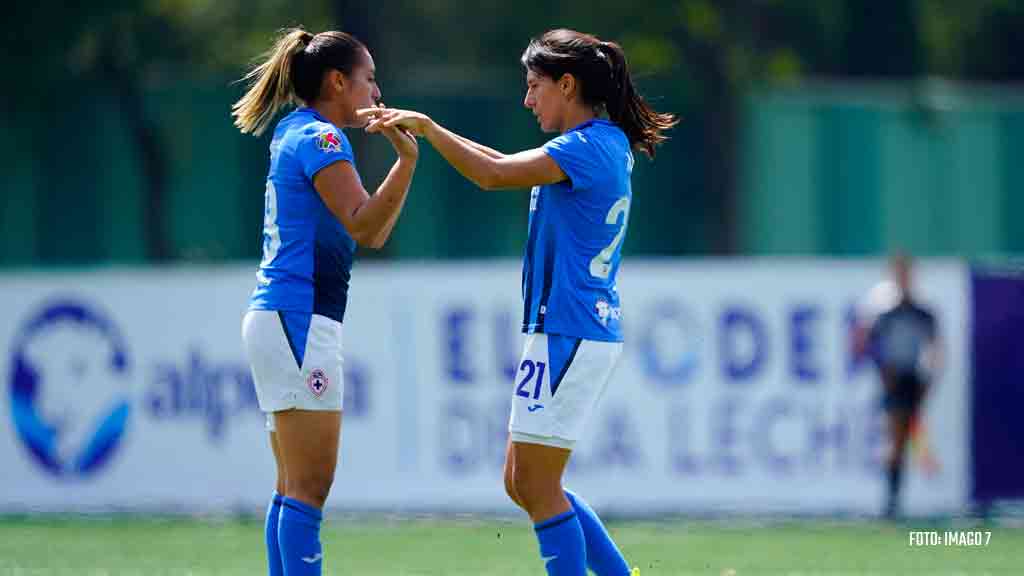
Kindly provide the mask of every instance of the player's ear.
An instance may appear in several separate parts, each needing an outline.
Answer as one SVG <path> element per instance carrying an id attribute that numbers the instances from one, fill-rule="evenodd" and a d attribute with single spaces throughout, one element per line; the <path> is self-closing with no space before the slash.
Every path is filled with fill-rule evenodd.
<path id="1" fill-rule="evenodd" d="M 558 80 L 557 82 L 560 93 L 567 99 L 571 99 L 576 90 L 576 80 L 574 76 L 568 73 L 564 73 Z"/>
<path id="2" fill-rule="evenodd" d="M 328 86 L 332 89 L 339 93 L 343 93 L 347 86 L 347 79 L 341 71 L 336 69 L 328 69 L 327 76 Z"/>

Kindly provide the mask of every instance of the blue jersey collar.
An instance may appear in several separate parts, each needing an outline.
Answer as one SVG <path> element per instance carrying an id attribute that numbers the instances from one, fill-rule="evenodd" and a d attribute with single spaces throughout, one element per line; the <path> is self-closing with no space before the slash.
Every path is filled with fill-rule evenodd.
<path id="1" fill-rule="evenodd" d="M 296 111 L 302 113 L 308 113 L 315 117 L 319 121 L 327 123 L 332 123 L 325 118 L 314 108 L 308 106 L 304 106 L 297 109 Z"/>
<path id="2" fill-rule="evenodd" d="M 589 120 L 585 121 L 574 127 L 565 132 L 568 133 L 574 131 L 582 130 L 591 125 L 598 124 L 603 124 L 611 126 L 616 125 L 612 121 L 605 119 L 596 117 Z"/>

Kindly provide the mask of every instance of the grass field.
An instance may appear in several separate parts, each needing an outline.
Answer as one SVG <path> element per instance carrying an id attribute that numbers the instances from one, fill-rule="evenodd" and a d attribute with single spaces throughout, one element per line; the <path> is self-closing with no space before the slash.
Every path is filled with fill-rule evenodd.
<path id="1" fill-rule="evenodd" d="M 952 526 L 947 522 L 916 526 L 863 522 L 801 521 L 780 522 L 677 520 L 656 522 L 614 522 L 609 527 L 630 561 L 640 567 L 642 576 L 706 574 L 713 575 L 943 575 L 1024 574 L 1024 529 L 995 526 Z M 0 576 L 56 575 L 95 576 L 106 575 L 166 575 L 219 576 L 265 574 L 261 521 L 108 518 L 0 517 Z M 329 518 L 324 527 L 325 575 L 409 575 L 482 576 L 544 575 L 535 540 L 526 521 L 465 518 L 337 518 Z M 985 547 L 911 547 L 907 542 L 910 529 L 945 531 L 955 529 L 991 531 L 991 539 Z"/>

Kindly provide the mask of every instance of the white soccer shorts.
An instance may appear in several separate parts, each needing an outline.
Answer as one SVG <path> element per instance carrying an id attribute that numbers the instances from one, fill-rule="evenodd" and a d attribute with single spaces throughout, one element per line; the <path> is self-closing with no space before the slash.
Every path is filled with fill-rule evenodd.
<path id="1" fill-rule="evenodd" d="M 277 311 L 251 310 L 245 314 L 242 325 L 242 339 L 251 368 L 260 409 L 267 413 L 267 430 L 274 430 L 273 413 L 291 409 L 323 411 L 338 411 L 342 409 L 344 387 L 342 349 L 342 327 L 340 322 L 315 314 L 311 315 L 303 347 L 301 334 L 289 334 L 283 315 Z"/>
<path id="2" fill-rule="evenodd" d="M 530 334 L 526 339 L 522 358 L 514 384 L 512 405 L 509 427 L 510 436 L 513 441 L 573 449 L 604 392 L 623 349 L 623 343 L 585 340 L 558 335 Z"/>

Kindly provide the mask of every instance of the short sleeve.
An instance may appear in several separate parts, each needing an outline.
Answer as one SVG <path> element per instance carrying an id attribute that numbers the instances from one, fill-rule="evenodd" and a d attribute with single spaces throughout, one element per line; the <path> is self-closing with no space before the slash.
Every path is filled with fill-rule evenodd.
<path id="1" fill-rule="evenodd" d="M 588 141 L 588 135 L 582 131 L 577 130 L 569 132 L 551 140 L 544 145 L 542 149 L 558 164 L 561 169 L 572 182 L 574 189 L 590 189 L 600 167 L 596 146 Z"/>
<path id="2" fill-rule="evenodd" d="M 302 136 L 297 148 L 297 156 L 305 174 L 310 180 L 323 168 L 338 161 L 347 161 L 354 165 L 354 157 L 350 143 L 342 131 L 328 124 L 318 124 L 309 128 Z"/>

